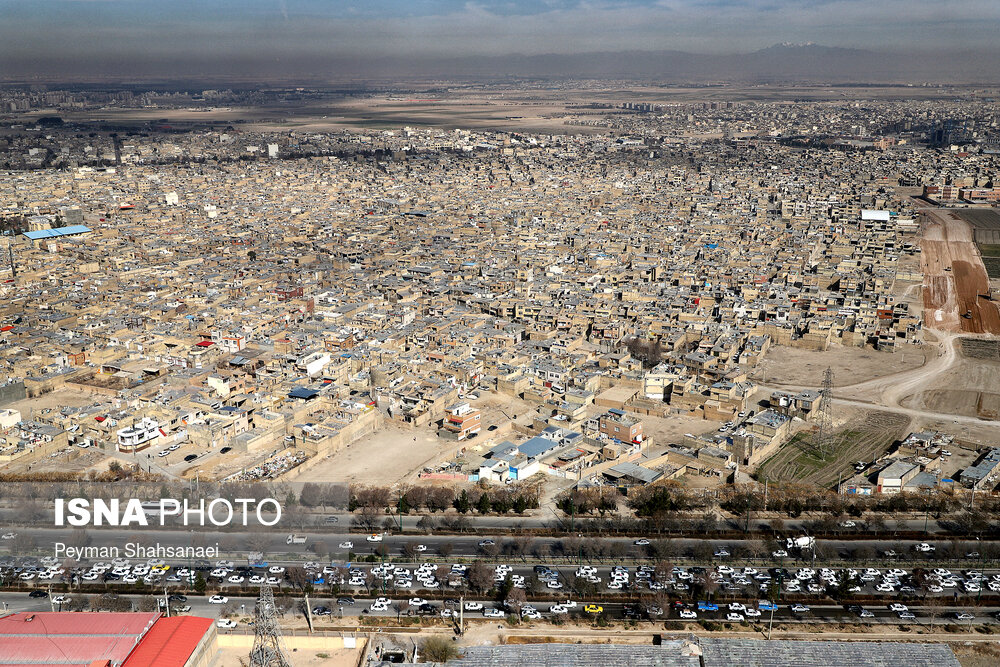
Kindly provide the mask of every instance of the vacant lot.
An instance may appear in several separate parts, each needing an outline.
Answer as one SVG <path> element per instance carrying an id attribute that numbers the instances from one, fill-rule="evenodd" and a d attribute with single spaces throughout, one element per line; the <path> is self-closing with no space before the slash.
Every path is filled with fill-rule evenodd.
<path id="1" fill-rule="evenodd" d="M 1000 333 L 1000 313 L 995 302 L 989 300 L 989 278 L 978 248 L 974 241 L 973 226 L 989 233 L 994 221 L 992 212 L 977 209 L 955 210 L 925 208 L 920 211 L 924 214 L 921 261 L 924 277 L 925 326 L 954 331 L 965 331 L 973 333 Z"/>
<path id="2" fill-rule="evenodd" d="M 804 386 L 818 388 L 822 383 L 824 370 L 829 367 L 834 371 L 834 386 L 850 385 L 922 366 L 925 362 L 925 353 L 934 353 L 921 346 L 908 346 L 904 345 L 891 352 L 876 351 L 869 348 L 836 347 L 820 352 L 782 346 L 775 346 L 768 352 L 762 365 L 753 371 L 751 377 L 758 382 L 771 386 L 779 385 Z"/>
<path id="3" fill-rule="evenodd" d="M 761 465 L 756 474 L 758 479 L 783 482 L 794 481 L 813 484 L 826 488 L 832 487 L 842 474 L 845 479 L 854 473 L 852 466 L 856 461 L 871 461 L 887 451 L 894 442 L 905 435 L 904 431 L 910 420 L 904 416 L 879 412 L 870 412 L 835 431 L 823 442 L 819 441 L 815 432 L 800 432 L 777 453 Z"/>
<path id="4" fill-rule="evenodd" d="M 466 443 L 440 440 L 432 429 L 426 428 L 412 430 L 394 426 L 390 426 L 372 435 L 363 437 L 315 466 L 298 478 L 296 482 L 353 482 L 371 484 L 390 485 L 413 477 L 425 467 L 443 459 L 452 458 Z"/>
<path id="5" fill-rule="evenodd" d="M 963 339 L 959 348 L 961 355 L 952 366 L 936 376 L 918 391 L 903 398 L 901 404 L 905 407 L 993 420 L 1000 418 L 1000 342 L 995 339 Z"/>

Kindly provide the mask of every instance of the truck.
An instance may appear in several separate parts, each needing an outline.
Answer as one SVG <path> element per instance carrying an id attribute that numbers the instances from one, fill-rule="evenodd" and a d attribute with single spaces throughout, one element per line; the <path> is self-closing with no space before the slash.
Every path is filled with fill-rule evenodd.
<path id="1" fill-rule="evenodd" d="M 795 548 L 803 550 L 815 548 L 815 538 L 810 536 L 801 536 L 793 538 L 791 537 L 787 538 L 787 548 L 791 549 Z"/>
<path id="2" fill-rule="evenodd" d="M 286 544 L 290 545 L 295 544 L 304 544 L 306 541 L 306 536 L 291 534 L 289 534 L 286 539 Z"/>

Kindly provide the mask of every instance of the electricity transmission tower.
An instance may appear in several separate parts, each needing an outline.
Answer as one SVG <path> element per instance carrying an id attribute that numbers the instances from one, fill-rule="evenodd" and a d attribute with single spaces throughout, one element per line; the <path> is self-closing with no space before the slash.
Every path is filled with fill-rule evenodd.
<path id="1" fill-rule="evenodd" d="M 255 614 L 255 639 L 250 655 L 250 667 L 293 667 L 288 658 L 281 639 L 280 628 L 278 624 L 276 608 L 271 587 L 268 582 L 261 583 Z"/>
<path id="2" fill-rule="evenodd" d="M 816 444 L 821 454 L 825 457 L 829 455 L 829 446 L 831 438 L 832 422 L 832 416 L 831 401 L 834 375 L 831 366 L 824 371 L 822 387 L 820 392 L 818 420 L 818 431 Z"/>

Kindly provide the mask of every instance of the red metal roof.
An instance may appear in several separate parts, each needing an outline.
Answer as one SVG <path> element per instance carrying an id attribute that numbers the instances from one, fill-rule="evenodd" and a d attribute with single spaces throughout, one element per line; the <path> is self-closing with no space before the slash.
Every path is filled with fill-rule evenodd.
<path id="1" fill-rule="evenodd" d="M 132 651 L 138 641 L 154 626 L 159 613 L 25 612 L 0 618 L 0 665 L 29 664 L 35 666 L 88 667 L 96 660 L 109 660 L 120 664 Z"/>
<path id="2" fill-rule="evenodd" d="M 111 664 L 129 667 L 183 667 L 205 635 L 212 629 L 213 619 L 194 617 L 161 618 L 159 613 L 23 612 L 0 618 L 0 665 L 7 667 L 90 667 Z"/>
<path id="3" fill-rule="evenodd" d="M 140 643 L 124 662 L 122 667 L 183 667 L 205 635 L 211 629 L 213 622 L 211 618 L 185 617 L 161 618 L 145 636 Z"/>

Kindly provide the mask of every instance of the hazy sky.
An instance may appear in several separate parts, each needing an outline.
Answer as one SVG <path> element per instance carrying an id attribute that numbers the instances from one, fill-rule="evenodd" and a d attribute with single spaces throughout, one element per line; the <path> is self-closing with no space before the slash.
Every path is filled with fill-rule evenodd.
<path id="1" fill-rule="evenodd" d="M 879 50 L 939 50 L 996 47 L 1000 30 L 1000 0 L 513 0 L 506 2 L 466 2 L 439 0 L 0 0 L 0 76 L 31 66 L 85 68 L 89 63 L 120 64 L 124 70 L 137 63 L 193 62 L 219 59 L 235 64 L 242 60 L 307 62 L 311 58 L 525 54 L 672 49 L 705 53 L 729 53 L 754 50 L 779 42 L 807 42 Z"/>

